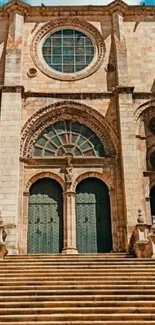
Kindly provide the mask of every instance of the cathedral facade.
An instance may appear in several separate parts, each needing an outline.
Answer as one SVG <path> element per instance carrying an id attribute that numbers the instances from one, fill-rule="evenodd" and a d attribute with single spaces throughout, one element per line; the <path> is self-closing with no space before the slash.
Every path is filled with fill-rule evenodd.
<path id="1" fill-rule="evenodd" d="M 107 6 L 61 7 L 34 7 L 18 0 L 14 0 L 0 8 L 0 106 L 1 110 L 0 135 L 0 215 L 7 231 L 7 247 L 10 254 L 45 253 L 66 254 L 120 252 L 127 252 L 133 230 L 137 223 L 138 216 L 145 224 L 152 224 L 155 211 L 155 76 L 154 72 L 155 60 L 155 7 L 139 6 L 129 6 L 121 1 L 115 1 Z"/>

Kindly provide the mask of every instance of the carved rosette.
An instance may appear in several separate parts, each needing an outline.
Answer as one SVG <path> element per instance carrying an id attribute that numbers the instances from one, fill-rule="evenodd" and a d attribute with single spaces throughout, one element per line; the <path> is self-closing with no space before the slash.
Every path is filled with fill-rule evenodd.
<path id="1" fill-rule="evenodd" d="M 115 134 L 104 117 L 100 113 L 93 109 L 85 105 L 73 102 L 65 101 L 59 103 L 53 104 L 41 109 L 32 116 L 27 122 L 22 130 L 21 141 L 21 157 L 30 158 L 34 155 L 33 154 L 34 146 L 39 135 L 43 133 L 46 128 L 59 121 L 68 120 L 76 121 L 83 124 L 89 128 L 97 135 L 104 147 L 106 156 L 115 155 L 118 151 L 118 140 Z"/>
<path id="2" fill-rule="evenodd" d="M 37 67 L 45 74 L 50 77 L 58 80 L 69 81 L 82 79 L 92 74 L 102 65 L 105 54 L 105 44 L 103 38 L 97 29 L 92 25 L 84 20 L 80 20 L 76 18 L 60 18 L 58 19 L 54 19 L 50 22 L 46 24 L 38 31 L 34 37 L 31 47 L 31 55 L 34 62 Z M 92 41 L 94 45 L 96 54 L 92 62 L 89 66 L 80 72 L 76 73 L 58 73 L 48 66 L 44 60 L 40 52 L 40 44 L 42 44 L 44 39 L 50 34 L 62 28 L 66 27 L 76 29 L 86 34 Z"/>

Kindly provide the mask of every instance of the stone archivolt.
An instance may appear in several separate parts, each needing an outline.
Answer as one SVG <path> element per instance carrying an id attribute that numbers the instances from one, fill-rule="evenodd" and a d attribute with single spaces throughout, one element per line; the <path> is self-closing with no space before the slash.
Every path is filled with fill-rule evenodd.
<path id="1" fill-rule="evenodd" d="M 93 109 L 85 105 L 74 102 L 64 101 L 43 108 L 36 112 L 26 123 L 22 130 L 21 141 L 21 157 L 31 158 L 35 143 L 38 137 L 45 129 L 53 124 L 58 121 L 69 120 L 76 121 L 86 126 L 92 130 L 98 137 L 103 145 L 107 156 L 115 155 L 118 151 L 118 140 L 114 132 L 111 128 L 106 120 L 100 113 Z"/>
<path id="2" fill-rule="evenodd" d="M 64 181 L 58 174 L 51 172 L 42 172 L 38 173 L 31 177 L 26 184 L 25 189 L 25 191 L 27 194 L 32 184 L 34 184 L 37 180 L 45 178 L 49 178 L 54 179 L 60 184 L 63 190 L 65 190 L 65 185 Z"/>
<path id="3" fill-rule="evenodd" d="M 107 172 L 102 173 L 93 171 L 87 171 L 89 172 L 85 172 L 79 175 L 73 182 L 72 186 L 72 190 L 75 191 L 78 184 L 79 183 L 83 180 L 90 177 L 92 177 L 102 180 L 108 187 L 110 191 L 113 187 L 114 183 L 114 181 L 112 177 L 110 171 L 109 173 Z"/>
<path id="4" fill-rule="evenodd" d="M 135 122 L 139 120 L 138 119 L 142 116 L 146 115 L 146 114 L 150 116 L 150 119 L 153 115 L 154 114 L 155 116 L 155 99 L 152 99 L 150 100 L 145 103 L 144 103 L 137 108 L 135 112 L 134 117 Z"/>

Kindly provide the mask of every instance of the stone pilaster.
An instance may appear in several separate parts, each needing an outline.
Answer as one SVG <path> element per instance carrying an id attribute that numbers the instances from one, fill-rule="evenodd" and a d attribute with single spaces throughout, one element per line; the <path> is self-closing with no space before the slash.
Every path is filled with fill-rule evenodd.
<path id="1" fill-rule="evenodd" d="M 129 240 L 133 228 L 137 222 L 138 209 L 142 209 L 141 210 L 145 219 L 145 207 L 144 196 L 142 186 L 142 179 L 143 175 L 140 175 L 138 165 L 138 156 L 136 139 L 135 132 L 134 116 L 133 105 L 133 89 L 130 85 L 128 70 L 127 51 L 125 37 L 123 22 L 123 17 L 121 13 L 115 12 L 113 15 L 113 36 L 115 48 L 115 53 L 117 65 L 117 85 L 115 93 L 117 97 L 118 113 L 118 120 L 120 133 L 121 155 L 121 161 L 122 175 L 124 179 L 123 185 L 124 199 L 124 217 L 126 218 L 127 234 Z"/>
<path id="2" fill-rule="evenodd" d="M 64 244 L 62 253 L 65 254 L 77 254 L 76 241 L 76 216 L 75 201 L 76 193 L 68 190 L 69 191 L 67 191 L 63 193 L 64 199 L 64 238 L 63 242 Z"/>
<path id="3" fill-rule="evenodd" d="M 3 222 L 6 227 L 8 234 L 6 243 L 9 253 L 13 254 L 17 253 L 17 223 L 18 211 L 19 179 L 20 170 L 19 169 L 20 143 L 21 119 L 22 97 L 22 92 L 23 90 L 21 76 L 21 60 L 22 44 L 24 24 L 24 16 L 25 12 L 22 12 L 22 7 L 18 1 L 15 0 L 4 7 L 5 11 L 9 17 L 9 29 L 6 50 L 4 85 L 2 89 L 1 104 L 1 117 L 0 140 L 0 174 L 1 172 L 0 181 L 0 205 L 1 215 Z"/>
<path id="4" fill-rule="evenodd" d="M 0 200 L 1 214 L 4 224 L 8 228 L 7 247 L 10 253 L 16 253 L 16 227 L 18 212 L 18 200 L 19 178 L 19 166 L 20 144 L 21 115 L 21 95 L 22 87 L 3 87 L 1 103 L 1 117 L 0 140 L 0 174 L 1 172 L 0 181 Z"/>
<path id="5" fill-rule="evenodd" d="M 23 33 L 24 23 L 24 19 L 23 15 L 15 12 L 10 16 L 10 23 L 8 36 L 6 48 L 5 73 L 5 85 L 20 85 L 21 83 L 21 59 L 22 43 Z"/>

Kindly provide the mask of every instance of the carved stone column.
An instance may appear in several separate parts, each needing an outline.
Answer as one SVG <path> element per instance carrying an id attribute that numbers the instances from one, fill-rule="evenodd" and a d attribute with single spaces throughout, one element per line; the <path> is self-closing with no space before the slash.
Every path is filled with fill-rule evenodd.
<path id="1" fill-rule="evenodd" d="M 63 242 L 64 244 L 62 253 L 65 254 L 77 254 L 78 252 L 76 246 L 76 218 L 75 199 L 76 193 L 72 191 L 68 190 L 63 193 L 64 199 L 64 240 Z"/>

